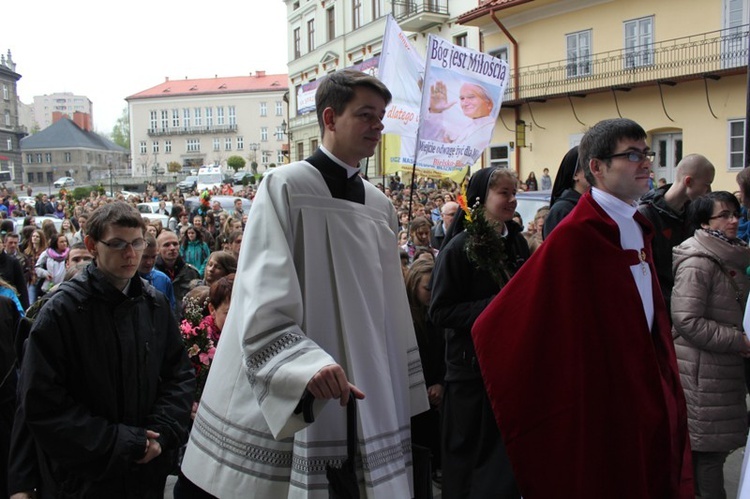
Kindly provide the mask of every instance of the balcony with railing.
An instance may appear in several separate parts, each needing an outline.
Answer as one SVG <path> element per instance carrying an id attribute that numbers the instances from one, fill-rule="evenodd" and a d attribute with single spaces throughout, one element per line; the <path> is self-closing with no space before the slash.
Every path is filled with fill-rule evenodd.
<path id="1" fill-rule="evenodd" d="M 408 31 L 418 32 L 449 21 L 448 0 L 392 0 L 392 12 L 395 19 L 403 30 Z"/>
<path id="2" fill-rule="evenodd" d="M 519 104 L 523 102 L 575 95 L 582 95 L 614 89 L 625 89 L 665 82 L 674 82 L 704 78 L 716 78 L 724 75 L 745 73 L 748 61 L 748 24 L 739 27 L 692 35 L 614 51 L 605 52 L 518 68 L 518 90 L 514 88 L 515 72 L 511 72 L 504 99 L 506 105 Z"/>
<path id="3" fill-rule="evenodd" d="M 196 126 L 182 127 L 156 128 L 150 128 L 146 131 L 150 137 L 165 136 L 187 135 L 210 134 L 222 134 L 233 133 L 237 131 L 237 124 L 231 125 Z"/>

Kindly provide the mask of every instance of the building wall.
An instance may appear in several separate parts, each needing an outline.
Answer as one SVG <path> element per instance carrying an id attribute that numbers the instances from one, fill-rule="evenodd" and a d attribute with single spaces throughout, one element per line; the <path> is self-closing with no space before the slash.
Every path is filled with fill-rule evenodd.
<path id="1" fill-rule="evenodd" d="M 286 135 L 276 135 L 287 115 L 283 98 L 286 88 L 279 88 L 278 90 L 219 95 L 181 96 L 158 98 L 134 99 L 129 102 L 131 140 L 132 172 L 133 176 L 153 175 L 155 166 L 160 172 L 166 170 L 166 165 L 173 161 L 185 166 L 189 161 L 198 162 L 196 168 L 204 164 L 217 164 L 225 166 L 228 158 L 235 155 L 244 157 L 249 171 L 251 161 L 256 161 L 261 172 L 271 164 L 279 164 L 284 162 L 282 151 L 287 142 Z M 214 124 L 217 125 L 216 107 L 224 107 L 226 125 L 228 122 L 228 110 L 230 106 L 235 106 L 237 130 L 226 133 L 148 135 L 151 124 L 151 112 L 156 111 L 160 127 L 161 111 L 167 109 L 170 126 L 172 122 L 172 109 L 178 109 L 181 123 L 184 108 L 189 108 L 194 121 L 193 109 L 212 107 Z M 188 151 L 188 141 L 198 141 L 200 151 Z M 266 103 L 267 115 L 262 118 L 260 109 L 262 102 Z M 219 139 L 219 151 L 214 150 L 214 139 Z M 263 141 L 262 128 L 267 129 L 267 138 Z M 166 151 L 167 141 L 171 141 L 171 152 Z M 231 139 L 231 146 L 227 150 L 226 139 Z M 277 114 L 277 103 L 281 104 L 281 112 Z M 141 148 L 145 142 L 146 148 L 145 154 Z M 204 125 L 206 120 L 204 111 L 202 118 Z M 159 153 L 153 152 L 156 144 Z M 253 144 L 258 148 L 253 150 Z"/>
<path id="2" fill-rule="evenodd" d="M 308 156 L 322 140 L 314 111 L 297 116 L 297 87 L 319 79 L 336 69 L 343 69 L 378 56 L 382 49 L 382 41 L 386 24 L 386 15 L 392 11 L 392 3 L 388 0 L 360 0 L 362 5 L 362 24 L 357 30 L 353 27 L 353 0 L 336 1 L 284 0 L 287 6 L 289 61 L 288 66 L 290 81 L 289 121 L 291 132 L 291 161 L 301 160 Z M 425 24 L 425 28 L 415 32 L 404 29 L 417 50 L 424 54 L 426 49 L 427 35 L 431 33 L 451 41 L 457 36 L 466 35 L 467 46 L 477 49 L 481 46 L 480 35 L 478 28 L 456 24 L 456 19 L 462 13 L 477 6 L 476 0 L 452 0 L 445 2 L 449 11 L 434 25 Z M 327 37 L 327 10 L 332 7 L 335 13 L 335 37 L 330 41 Z M 381 175 L 380 156 L 378 152 L 368 162 L 368 175 Z M 315 44 L 312 51 L 308 50 L 308 23 L 313 20 Z M 300 29 L 301 55 L 295 56 L 294 29 Z M 373 2 L 381 3 L 380 17 L 373 14 Z M 430 2 L 417 0 L 418 9 Z"/>
<path id="3" fill-rule="evenodd" d="M 704 80 L 699 75 L 686 79 L 676 79 L 673 86 L 654 81 L 622 91 L 606 88 L 571 96 L 536 100 L 504 107 L 501 114 L 507 127 L 513 129 L 517 119 L 525 122 L 527 147 L 510 149 L 509 164 L 524 180 L 532 170 L 538 178 L 544 166 L 550 168 L 553 179 L 563 156 L 570 146 L 578 141 L 587 128 L 602 119 L 622 116 L 636 120 L 648 132 L 652 149 L 658 149 L 659 143 L 655 136 L 669 134 L 682 139 L 682 154 L 699 153 L 706 155 L 718 170 L 713 189 L 736 190 L 735 174 L 739 170 L 730 168 L 730 121 L 744 118 L 747 89 L 747 76 L 744 68 L 740 67 L 732 74 L 724 74 L 717 80 Z M 551 1 L 536 9 L 531 6 L 514 14 L 511 9 L 496 14 L 518 43 L 518 62 L 513 60 L 513 50 L 509 51 L 512 66 L 517 62 L 522 74 L 566 59 L 566 34 L 592 29 L 591 53 L 595 54 L 624 49 L 624 21 L 653 15 L 653 36 L 656 43 L 679 39 L 673 43 L 690 45 L 691 40 L 701 40 L 706 32 L 723 29 L 726 3 L 720 0 L 711 1 L 687 0 L 680 2 L 635 0 L 631 1 Z M 509 40 L 488 17 L 471 23 L 480 26 L 487 47 L 511 46 Z M 500 120 L 495 128 L 492 146 L 509 148 L 516 138 L 515 131 L 509 131 Z M 745 0 L 745 20 L 748 11 Z"/>

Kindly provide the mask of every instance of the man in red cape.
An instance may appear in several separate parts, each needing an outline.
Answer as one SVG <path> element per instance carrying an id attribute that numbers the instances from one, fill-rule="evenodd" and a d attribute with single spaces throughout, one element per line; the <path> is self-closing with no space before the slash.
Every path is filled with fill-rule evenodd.
<path id="1" fill-rule="evenodd" d="M 583 138 L 579 149 L 582 165 L 593 190 L 583 196 L 575 209 L 552 233 L 476 321 L 472 333 L 486 388 L 524 499 L 572 498 L 579 499 L 692 499 L 694 495 L 685 401 L 677 369 L 669 319 L 657 280 L 651 253 L 652 227 L 636 210 L 635 201 L 647 190 L 652 154 L 646 143 L 646 132 L 636 123 L 622 118 L 598 123 Z"/>

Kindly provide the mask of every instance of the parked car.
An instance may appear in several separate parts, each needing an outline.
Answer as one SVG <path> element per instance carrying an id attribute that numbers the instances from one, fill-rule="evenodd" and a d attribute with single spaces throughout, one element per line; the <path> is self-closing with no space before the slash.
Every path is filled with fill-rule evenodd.
<path id="1" fill-rule="evenodd" d="M 156 213 L 159 207 L 160 202 L 148 202 L 137 204 L 137 208 L 144 218 L 151 220 L 161 220 L 162 226 L 166 227 L 169 219 L 169 215 L 160 214 Z M 166 208 L 168 213 L 171 213 L 172 207 L 172 202 L 166 202 Z"/>
<path id="2" fill-rule="evenodd" d="M 215 195 L 211 197 L 210 203 L 212 206 L 215 201 L 219 202 L 223 210 L 227 212 L 231 215 L 234 214 L 234 200 L 237 199 L 237 196 Z M 188 213 L 194 213 L 200 205 L 200 197 L 195 196 L 185 198 L 185 207 Z M 248 212 L 252 204 L 251 200 L 244 198 L 238 198 L 242 199 L 242 208 L 244 213 Z"/>
<path id="3" fill-rule="evenodd" d="M 537 211 L 541 208 L 546 206 L 549 207 L 551 195 L 551 191 L 529 191 L 525 192 L 518 192 L 516 196 L 517 202 L 518 202 L 516 211 L 520 214 L 524 225 L 524 231 L 528 227 L 528 223 L 532 221 Z"/>
<path id="4" fill-rule="evenodd" d="M 71 187 L 75 185 L 75 181 L 74 178 L 70 177 L 61 177 L 52 184 L 56 188 Z"/>
<path id="5" fill-rule="evenodd" d="M 36 227 L 41 229 L 43 224 L 45 220 L 51 220 L 53 223 L 58 233 L 60 232 L 62 223 L 62 219 L 56 217 L 48 216 L 41 216 L 33 215 L 34 221 Z M 20 234 L 24 225 L 24 218 L 9 218 L 14 224 L 14 232 Z"/>
<path id="6" fill-rule="evenodd" d="M 196 189 L 197 185 L 198 177 L 197 175 L 191 175 L 182 180 L 177 185 L 178 190 L 182 193 L 191 192 Z"/>
<path id="7" fill-rule="evenodd" d="M 246 178 L 251 179 L 249 178 L 254 178 L 254 175 L 250 172 L 236 172 L 233 176 L 233 182 L 236 186 L 237 185 L 243 184 L 244 179 Z"/>

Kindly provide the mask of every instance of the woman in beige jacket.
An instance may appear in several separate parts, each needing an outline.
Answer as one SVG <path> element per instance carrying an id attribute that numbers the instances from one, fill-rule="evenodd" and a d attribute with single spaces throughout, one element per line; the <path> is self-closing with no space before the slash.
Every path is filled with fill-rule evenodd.
<path id="1" fill-rule="evenodd" d="M 689 428 L 695 476 L 696 497 L 725 498 L 723 479 L 723 464 L 730 451 L 745 445 L 747 433 L 746 390 L 744 379 L 743 356 L 750 354 L 750 342 L 743 332 L 742 321 L 749 288 L 746 270 L 750 262 L 750 248 L 736 237 L 740 207 L 735 197 L 729 192 L 714 192 L 692 201 L 687 218 L 696 229 L 694 236 L 673 249 L 673 266 L 675 280 L 671 302 L 672 308 L 673 332 L 679 368 L 687 403 Z"/>

